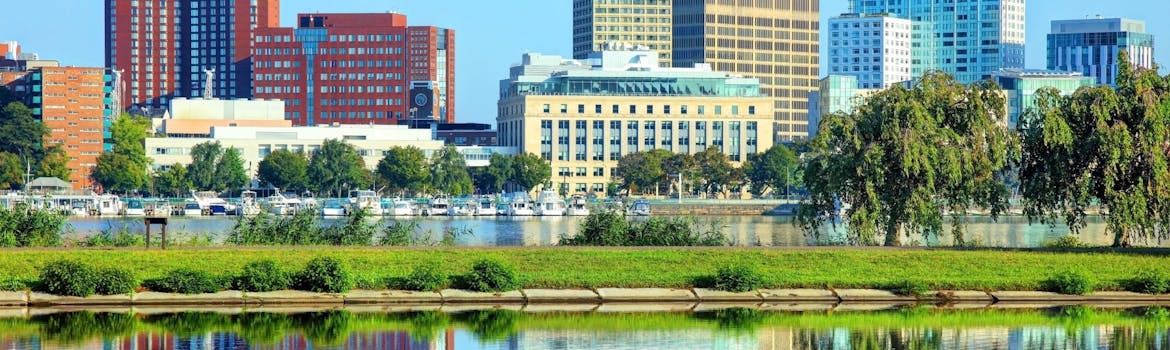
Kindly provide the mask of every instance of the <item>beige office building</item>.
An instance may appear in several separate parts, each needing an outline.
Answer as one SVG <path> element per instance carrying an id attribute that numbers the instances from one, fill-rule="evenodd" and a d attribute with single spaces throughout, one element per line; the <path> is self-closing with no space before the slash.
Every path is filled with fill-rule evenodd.
<path id="1" fill-rule="evenodd" d="M 657 51 L 661 59 L 660 66 L 671 67 L 672 0 L 573 0 L 573 57 L 577 59 L 586 59 L 591 52 L 604 50 L 606 44 L 621 43 L 632 45 L 640 45 L 650 50 Z"/>
<path id="2" fill-rule="evenodd" d="M 510 77 L 502 81 L 497 122 L 500 146 L 513 147 L 519 152 L 539 155 L 550 162 L 554 189 L 567 184 L 570 193 L 604 195 L 606 184 L 616 181 L 612 176 L 620 158 L 629 153 L 661 149 L 677 153 L 696 153 L 710 147 L 718 148 L 739 165 L 750 154 L 765 151 L 773 145 L 773 113 L 771 99 L 761 95 L 758 80 L 712 70 L 707 64 L 691 68 L 660 68 L 654 51 L 603 51 L 585 60 L 565 60 L 558 56 L 525 53 L 522 64 L 512 67 Z"/>
<path id="3" fill-rule="evenodd" d="M 807 138 L 808 126 L 808 94 L 817 89 L 819 54 L 819 0 L 763 1 L 721 0 L 674 0 L 673 8 L 674 26 L 673 49 L 673 65 L 688 66 L 701 62 L 711 64 L 716 71 L 737 73 L 760 80 L 762 94 L 773 97 L 778 142 Z"/>

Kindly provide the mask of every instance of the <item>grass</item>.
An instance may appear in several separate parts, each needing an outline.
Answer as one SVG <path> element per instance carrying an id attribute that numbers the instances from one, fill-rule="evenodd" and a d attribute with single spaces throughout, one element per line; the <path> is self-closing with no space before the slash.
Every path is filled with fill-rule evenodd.
<path id="1" fill-rule="evenodd" d="M 221 274 L 239 272 L 246 263 L 269 258 L 291 271 L 300 270 L 313 257 L 330 256 L 343 260 L 357 276 L 373 279 L 407 276 L 419 261 L 442 261 L 441 270 L 449 275 L 465 274 L 477 260 L 492 259 L 514 267 L 523 286 L 529 288 L 663 287 L 689 287 L 714 274 L 718 266 L 726 266 L 745 261 L 752 262 L 772 287 L 817 288 L 880 288 L 911 280 L 925 281 L 929 288 L 983 290 L 1039 290 L 1054 271 L 1078 267 L 1096 282 L 1098 290 L 1122 290 L 1123 282 L 1141 268 L 1164 270 L 1170 263 L 1170 256 L 1130 252 L 1059 252 L 972 250 L 939 250 L 839 248 L 783 249 L 757 248 L 584 248 L 557 247 L 529 248 L 402 248 L 338 247 L 218 248 L 160 250 L 120 249 L 18 249 L 0 250 L 0 265 L 5 267 L 2 278 L 36 279 L 39 268 L 54 260 L 67 259 L 86 262 L 96 267 L 122 267 L 130 269 L 141 279 L 157 278 L 172 270 L 185 267 Z"/>

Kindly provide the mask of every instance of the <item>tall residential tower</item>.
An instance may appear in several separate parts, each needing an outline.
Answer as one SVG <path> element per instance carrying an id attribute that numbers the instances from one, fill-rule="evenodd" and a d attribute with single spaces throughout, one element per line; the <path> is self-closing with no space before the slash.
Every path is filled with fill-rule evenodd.
<path id="1" fill-rule="evenodd" d="M 659 53 L 661 67 L 671 67 L 672 28 L 672 0 L 573 0 L 573 59 L 586 59 L 592 51 L 601 51 L 606 43 L 625 43 L 644 46 Z"/>
<path id="2" fill-rule="evenodd" d="M 885 88 L 893 84 L 911 80 L 911 21 L 904 19 L 883 15 L 870 15 L 845 14 L 829 19 L 829 35 L 828 44 L 829 64 L 826 73 L 830 75 L 849 75 L 857 77 L 860 89 L 876 89 Z"/>
<path id="3" fill-rule="evenodd" d="M 1051 32 L 1047 37 L 1047 69 L 1080 72 L 1086 76 L 1096 77 L 1098 84 L 1111 85 L 1115 83 L 1118 65 L 1118 57 L 1121 51 L 1126 51 L 1132 64 L 1139 67 L 1150 68 L 1154 66 L 1153 54 L 1154 46 L 1154 39 L 1152 35 L 1145 32 L 1145 22 L 1137 20 L 1118 18 L 1097 18 L 1093 19 L 1065 20 L 1051 21 Z"/>

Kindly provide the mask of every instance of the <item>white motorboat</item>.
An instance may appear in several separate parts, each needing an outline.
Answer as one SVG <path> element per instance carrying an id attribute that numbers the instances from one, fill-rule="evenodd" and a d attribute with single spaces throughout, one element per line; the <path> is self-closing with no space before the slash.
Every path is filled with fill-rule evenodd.
<path id="1" fill-rule="evenodd" d="M 468 200 L 456 200 L 449 206 L 448 215 L 453 216 L 472 216 L 476 214 L 476 209 L 477 207 L 474 201 Z"/>
<path id="2" fill-rule="evenodd" d="M 451 207 L 450 200 L 444 195 L 437 195 L 430 199 L 428 207 L 429 208 L 427 214 L 430 216 L 442 216 L 449 215 L 450 205 Z"/>
<path id="3" fill-rule="evenodd" d="M 327 217 L 336 217 L 345 216 L 346 212 L 345 208 L 340 200 L 330 199 L 331 200 L 326 200 L 320 210 L 322 216 Z"/>
<path id="4" fill-rule="evenodd" d="M 528 199 L 527 194 L 519 193 L 514 195 L 509 205 L 508 212 L 508 216 L 533 216 L 536 214 L 531 203 Z"/>
<path id="5" fill-rule="evenodd" d="M 246 190 L 241 193 L 241 202 L 239 206 L 239 215 L 252 216 L 259 214 L 262 210 L 257 202 L 257 196 L 256 192 Z"/>
<path id="6" fill-rule="evenodd" d="M 630 208 L 629 214 L 635 216 L 647 216 L 651 215 L 651 207 L 649 201 L 642 199 L 636 200 Z"/>
<path id="7" fill-rule="evenodd" d="M 369 215 L 380 216 L 384 213 L 381 204 L 381 199 L 377 192 L 370 190 L 354 190 L 350 192 L 349 202 L 351 210 L 365 210 Z"/>
<path id="8" fill-rule="evenodd" d="M 536 201 L 535 208 L 536 215 L 541 216 L 564 216 L 566 208 L 563 198 L 554 190 L 542 190 Z"/>
<path id="9" fill-rule="evenodd" d="M 481 197 L 478 202 L 476 207 L 475 214 L 477 216 L 494 216 L 498 214 L 497 206 L 491 197 Z"/>
<path id="10" fill-rule="evenodd" d="M 182 212 L 184 216 L 202 216 L 204 211 L 200 204 L 196 202 L 185 202 Z"/>
<path id="11" fill-rule="evenodd" d="M 235 212 L 237 208 L 236 204 L 232 204 L 221 198 L 213 191 L 201 191 L 197 192 L 193 190 L 191 192 L 193 199 L 200 207 L 203 210 L 214 215 L 224 215 L 230 212 Z"/>
<path id="12" fill-rule="evenodd" d="M 588 203 L 587 199 L 583 196 L 579 195 L 575 195 L 570 199 L 568 207 L 566 210 L 566 215 L 571 216 L 587 216 L 590 214 L 590 210 L 588 207 Z"/>
<path id="13" fill-rule="evenodd" d="M 291 198 L 285 196 L 277 190 L 272 196 L 268 197 L 269 212 L 275 215 L 293 215 L 302 207 L 302 201 L 297 198 Z"/>
<path id="14" fill-rule="evenodd" d="M 127 202 L 125 212 L 125 216 L 135 217 L 139 217 L 146 216 L 146 209 L 142 200 L 136 199 L 132 199 Z"/>
<path id="15" fill-rule="evenodd" d="M 415 215 L 415 209 L 413 204 L 409 201 L 404 200 L 400 199 L 396 199 L 392 202 L 392 206 L 386 214 L 392 216 L 411 216 Z"/>

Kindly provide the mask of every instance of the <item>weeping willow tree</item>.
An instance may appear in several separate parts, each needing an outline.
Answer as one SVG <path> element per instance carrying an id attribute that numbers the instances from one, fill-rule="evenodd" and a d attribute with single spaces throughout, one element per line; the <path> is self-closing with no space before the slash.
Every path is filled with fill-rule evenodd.
<path id="1" fill-rule="evenodd" d="M 1170 150 L 1170 118 L 1170 81 L 1157 75 L 1156 70 L 1132 68 L 1127 54 L 1121 53 L 1115 89 L 1107 86 L 1083 88 L 1068 96 L 1060 96 L 1056 90 L 1044 90 L 1038 94 L 1037 107 L 1022 116 L 1020 128 L 1024 153 L 1020 166 L 1021 189 L 1028 218 L 1054 225 L 1062 218 L 1074 234 L 1086 226 L 1086 209 L 1098 204 L 1105 216 L 1107 234 L 1113 234 L 1113 246 L 1129 246 L 1134 239 L 1170 238 L 1170 172 L 1167 154 Z"/>
<path id="2" fill-rule="evenodd" d="M 949 213 L 955 245 L 964 245 L 964 217 L 969 209 L 976 207 L 988 209 L 994 219 L 1008 206 L 1009 192 L 1001 177 L 1018 149 L 1018 142 L 1006 127 L 1005 103 L 999 88 L 992 82 L 981 82 L 966 86 L 955 81 L 948 75 L 936 72 L 927 74 L 910 88 L 895 86 L 873 94 L 851 114 L 836 114 L 824 118 L 820 125 L 820 134 L 811 141 L 803 176 L 809 195 L 801 204 L 796 221 L 809 235 L 818 235 L 820 226 L 843 219 L 850 244 L 898 246 L 904 236 L 918 234 L 926 238 L 937 237 L 944 229 L 945 218 Z"/>

